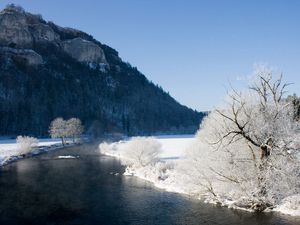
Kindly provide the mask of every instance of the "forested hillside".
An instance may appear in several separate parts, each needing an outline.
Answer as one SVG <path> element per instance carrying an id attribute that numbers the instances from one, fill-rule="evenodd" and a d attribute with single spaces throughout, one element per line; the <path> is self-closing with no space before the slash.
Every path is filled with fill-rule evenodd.
<path id="1" fill-rule="evenodd" d="M 0 12 L 0 135 L 30 134 L 42 136 L 47 135 L 50 122 L 57 117 L 62 117 L 66 118 L 77 117 L 82 120 L 87 132 L 99 135 L 105 132 L 117 132 L 131 135 L 142 134 L 167 133 L 190 133 L 195 131 L 204 115 L 180 104 L 161 88 L 151 82 L 136 68 L 121 60 L 116 50 L 99 42 L 84 32 L 69 28 L 63 28 L 51 22 L 47 22 L 39 15 L 35 15 L 25 12 L 22 8 L 11 5 Z"/>

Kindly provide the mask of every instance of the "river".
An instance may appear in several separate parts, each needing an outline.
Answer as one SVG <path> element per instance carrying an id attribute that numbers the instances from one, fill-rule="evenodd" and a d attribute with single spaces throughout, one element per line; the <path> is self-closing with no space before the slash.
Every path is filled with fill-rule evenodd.
<path id="1" fill-rule="evenodd" d="M 111 157 L 98 155 L 97 146 L 89 145 L 83 145 L 46 153 L 39 156 L 18 161 L 0 169 L 0 225 L 16 224 L 45 225 L 59 224 L 74 225 L 87 225 L 91 224 L 112 225 L 198 225 L 206 224 L 211 225 L 217 224 L 228 225 L 240 224 L 247 225 L 281 225 L 285 224 L 300 225 L 300 218 L 274 213 L 255 214 L 238 210 L 235 210 L 204 203 L 179 194 L 171 193 L 155 188 L 151 183 L 134 177 L 122 176 L 123 169 L 118 160 Z M 76 159 L 57 159 L 62 155 L 80 156 Z"/>

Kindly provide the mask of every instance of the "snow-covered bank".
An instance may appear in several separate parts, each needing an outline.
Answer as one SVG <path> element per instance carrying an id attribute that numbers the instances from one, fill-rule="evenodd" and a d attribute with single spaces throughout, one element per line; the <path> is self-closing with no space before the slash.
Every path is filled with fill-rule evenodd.
<path id="1" fill-rule="evenodd" d="M 177 160 L 184 157 L 185 151 L 188 146 L 193 143 L 194 138 L 195 139 L 194 135 L 165 135 L 163 136 L 157 136 L 153 137 L 161 144 L 161 150 L 159 154 L 159 158 L 165 161 L 170 160 Z M 121 157 L 122 154 L 128 143 L 135 138 L 131 138 L 129 139 L 123 142 L 123 140 L 109 144 L 107 144 L 108 149 L 104 149 L 105 146 L 102 146 L 103 148 L 101 153 L 108 155 L 117 157 Z"/>
<path id="2" fill-rule="evenodd" d="M 274 211 L 277 211 L 282 213 L 287 214 L 294 216 L 299 216 L 300 218 L 300 194 L 296 195 L 295 195 L 285 198 L 279 206 L 274 209 Z"/>
<path id="3" fill-rule="evenodd" d="M 105 143 L 100 144 L 100 153 L 112 156 L 119 158 L 122 164 L 126 165 L 126 170 L 124 175 L 132 175 L 150 181 L 157 187 L 170 191 L 189 195 L 209 203 L 217 203 L 227 207 L 250 211 L 254 211 L 256 206 L 260 207 L 256 201 L 256 199 L 252 199 L 246 196 L 235 195 L 235 191 L 240 191 L 236 189 L 228 189 L 228 195 L 212 195 L 214 187 L 208 179 L 210 177 L 194 172 L 199 168 L 194 168 L 185 161 L 188 151 L 201 148 L 195 137 L 191 136 L 177 136 L 165 137 L 145 138 L 133 138 L 126 141 L 121 141 L 109 144 Z M 289 214 L 295 216 L 300 216 L 300 207 L 299 194 L 282 199 L 281 204 L 276 205 L 274 210 L 285 214 Z M 227 188 L 224 181 L 220 181 L 218 185 L 224 185 L 224 189 Z M 200 163 L 205 163 L 203 159 L 195 158 Z M 191 173 L 194 177 L 194 181 L 190 182 Z M 221 163 L 222 159 L 218 159 L 217 163 Z M 211 188 L 210 193 L 202 190 L 208 190 Z M 199 180 L 199 183 L 192 183 L 196 180 Z M 203 151 L 203 158 L 207 157 Z M 199 191 L 199 186 L 204 187 Z M 186 174 L 190 174 L 188 179 Z M 273 210 L 270 207 L 269 211 Z"/>
<path id="4" fill-rule="evenodd" d="M 135 176 L 153 183 L 155 186 L 168 191 L 189 194 L 183 189 L 177 185 L 176 180 L 173 175 L 174 171 L 174 166 L 180 159 L 184 158 L 185 150 L 194 140 L 194 136 L 184 136 L 177 135 L 173 136 L 166 136 L 146 137 L 134 137 L 124 141 L 123 140 L 109 144 L 104 142 L 99 145 L 100 153 L 106 155 L 118 158 L 126 167 L 124 175 L 131 176 Z"/>
<path id="5" fill-rule="evenodd" d="M 19 149 L 15 139 L 4 139 L 0 140 L 0 166 L 2 166 L 22 158 L 27 157 L 31 155 L 37 155 L 43 152 L 49 151 L 61 148 L 65 147 L 61 144 L 61 139 L 39 139 L 39 141 L 38 146 L 34 147 L 32 151 L 27 155 L 21 155 Z"/>

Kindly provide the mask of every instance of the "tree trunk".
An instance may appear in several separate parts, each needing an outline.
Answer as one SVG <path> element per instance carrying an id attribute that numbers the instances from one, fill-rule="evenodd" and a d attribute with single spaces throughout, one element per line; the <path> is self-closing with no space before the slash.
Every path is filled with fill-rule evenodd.
<path id="1" fill-rule="evenodd" d="M 259 189 L 260 189 L 259 193 L 258 193 L 260 197 L 262 197 L 266 196 L 267 192 L 267 188 L 265 183 L 266 179 L 266 172 L 268 163 L 268 159 L 270 155 L 270 150 L 266 144 L 262 144 L 260 148 L 261 148 L 261 163 L 260 161 L 259 169 L 260 173 L 258 179 L 259 185 Z"/>

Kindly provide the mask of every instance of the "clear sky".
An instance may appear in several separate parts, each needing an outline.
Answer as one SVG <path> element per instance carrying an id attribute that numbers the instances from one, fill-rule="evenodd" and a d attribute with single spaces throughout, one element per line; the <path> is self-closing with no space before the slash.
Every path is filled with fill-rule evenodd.
<path id="1" fill-rule="evenodd" d="M 80 1 L 74 0 L 0 0 L 0 7 L 2 8 L 9 3 L 19 4 L 29 12 L 42 14 L 44 19 L 52 21 L 60 25 L 80 29 L 92 35 L 101 42 L 116 49 L 124 61 L 128 61 L 135 66 L 151 80 L 161 86 L 181 103 L 198 110 L 210 110 L 215 105 L 221 103 L 229 82 L 238 88 L 244 84 L 236 78 L 251 75 L 254 63 L 266 63 L 276 68 L 284 73 L 286 81 L 295 83 L 290 87 L 291 93 L 300 94 L 300 1 L 282 0 L 253 0 L 249 1 L 235 0 L 209 0 L 205 1 L 197 0 L 89 0 Z"/>

